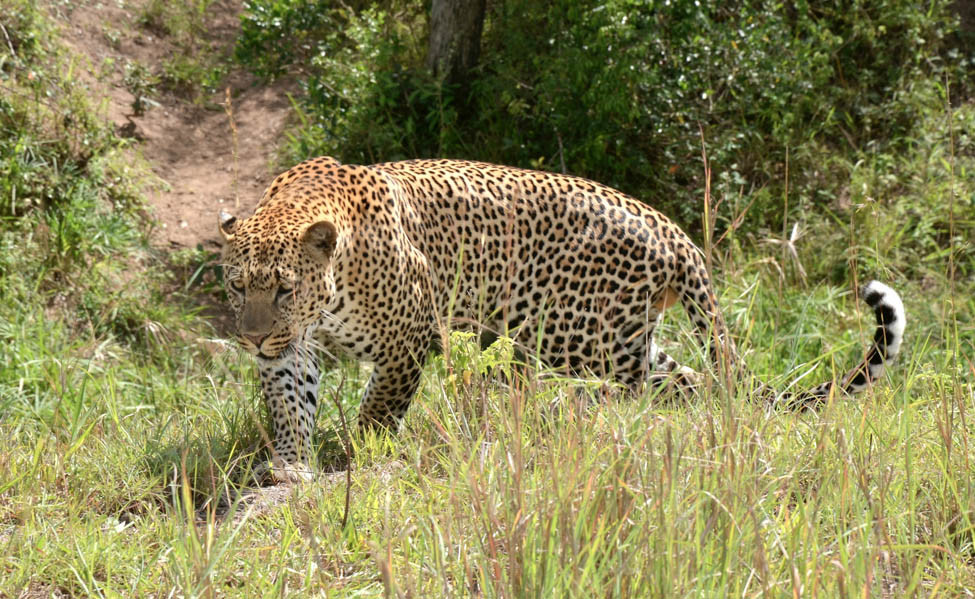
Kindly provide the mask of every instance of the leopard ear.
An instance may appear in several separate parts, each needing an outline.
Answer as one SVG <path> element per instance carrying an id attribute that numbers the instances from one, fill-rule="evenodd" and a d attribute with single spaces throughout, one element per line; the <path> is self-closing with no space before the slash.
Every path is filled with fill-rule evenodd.
<path id="1" fill-rule="evenodd" d="M 337 238 L 337 231 L 334 225 L 327 221 L 319 221 L 309 226 L 304 232 L 301 239 L 302 243 L 312 256 L 323 261 L 328 260 L 331 256 L 335 249 Z"/>
<path id="2" fill-rule="evenodd" d="M 234 216 L 222 210 L 219 214 L 219 228 L 226 242 L 233 239 L 237 223 L 237 218 Z"/>

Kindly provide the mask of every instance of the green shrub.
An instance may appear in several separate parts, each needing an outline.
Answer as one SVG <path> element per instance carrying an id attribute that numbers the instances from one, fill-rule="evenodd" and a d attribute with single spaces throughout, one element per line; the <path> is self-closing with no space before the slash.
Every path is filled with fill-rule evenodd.
<path id="1" fill-rule="evenodd" d="M 255 0 L 247 3 L 237 56 L 265 75 L 291 69 L 301 73 L 307 93 L 301 103 L 302 124 L 291 140 L 289 161 L 327 153 L 351 162 L 370 162 L 411 157 L 452 156 L 572 172 L 611 184 L 658 206 L 688 226 L 698 226 L 703 188 L 702 135 L 711 161 L 715 198 L 742 209 L 742 195 L 755 202 L 747 226 L 780 228 L 814 204 L 825 205 L 843 192 L 850 170 L 821 164 L 823 149 L 849 157 L 843 164 L 854 164 L 862 154 L 883 150 L 894 154 L 908 146 L 917 115 L 909 100 L 911 83 L 921 78 L 946 79 L 965 84 L 970 61 L 949 43 L 956 28 L 942 0 L 925 7 L 906 0 L 875 0 L 826 6 L 819 3 L 742 2 L 718 4 L 680 1 L 661 4 L 631 0 L 599 2 L 511 0 L 491 5 L 483 38 L 482 65 L 472 75 L 469 98 L 431 77 L 424 67 L 425 50 L 424 9 L 420 3 L 382 2 L 365 9 L 327 8 L 307 1 Z M 790 197 L 788 215 L 780 206 L 787 192 Z M 733 210 L 726 208 L 720 218 L 731 219 Z"/>
<path id="2" fill-rule="evenodd" d="M 245 11 L 242 17 L 242 30 L 236 46 L 236 57 L 262 76 L 273 76 L 281 74 L 287 67 L 304 63 L 310 59 L 318 48 L 315 40 L 322 39 L 340 29 L 333 20 L 344 12 L 340 9 L 330 8 L 326 4 L 307 0 L 261 0 L 254 2 L 245 2 Z"/>

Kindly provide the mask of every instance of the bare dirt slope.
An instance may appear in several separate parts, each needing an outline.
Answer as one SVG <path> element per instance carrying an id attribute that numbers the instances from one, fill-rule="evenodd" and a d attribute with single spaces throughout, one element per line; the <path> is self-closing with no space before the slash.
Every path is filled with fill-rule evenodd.
<path id="1" fill-rule="evenodd" d="M 175 249 L 200 245 L 207 249 L 218 249 L 217 214 L 221 209 L 249 215 L 266 185 L 274 176 L 272 165 L 290 109 L 289 93 L 295 86 L 285 80 L 266 85 L 239 69 L 228 74 L 220 87 L 230 87 L 237 133 L 236 162 L 234 140 L 225 106 L 225 91 L 194 100 L 159 89 L 149 95 L 151 102 L 143 115 L 134 115 L 132 85 L 125 85 L 126 69 L 136 65 L 155 72 L 177 51 L 174 39 L 145 22 L 145 12 L 150 0 L 107 1 L 89 0 L 68 11 L 53 4 L 50 12 L 61 22 L 64 42 L 80 56 L 86 58 L 79 67 L 95 98 L 104 98 L 106 115 L 121 133 L 137 140 L 135 147 L 148 160 L 153 171 L 165 184 L 150 195 L 150 208 L 158 225 L 154 235 L 154 244 Z M 218 52 L 230 53 L 239 27 L 241 0 L 216 0 L 204 13 L 206 41 Z M 239 207 L 235 199 L 235 189 L 239 191 Z M 240 175 L 235 188 L 235 169 Z"/>

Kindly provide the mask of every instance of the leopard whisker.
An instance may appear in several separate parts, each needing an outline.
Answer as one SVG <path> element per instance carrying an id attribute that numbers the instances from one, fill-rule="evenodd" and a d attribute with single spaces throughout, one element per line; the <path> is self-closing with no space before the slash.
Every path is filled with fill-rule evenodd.
<path id="1" fill-rule="evenodd" d="M 330 360 L 337 361 L 338 357 L 316 338 L 312 334 L 316 327 L 313 326 L 306 329 L 299 341 L 305 347 L 313 351 L 320 353 Z"/>
<path id="2" fill-rule="evenodd" d="M 344 327 L 345 323 L 338 317 L 334 314 L 326 310 L 322 309 L 320 313 L 324 320 L 328 322 L 339 326 L 340 327 Z"/>

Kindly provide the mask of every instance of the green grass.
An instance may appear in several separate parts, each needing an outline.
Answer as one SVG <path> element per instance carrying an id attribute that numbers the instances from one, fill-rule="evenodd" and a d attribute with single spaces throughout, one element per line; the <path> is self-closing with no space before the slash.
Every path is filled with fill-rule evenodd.
<path id="1" fill-rule="evenodd" d="M 324 378 L 318 433 L 322 473 L 314 483 L 259 491 L 242 485 L 252 462 L 265 458 L 266 424 L 252 359 L 215 337 L 198 304 L 220 293 L 213 257 L 197 249 L 166 255 L 148 246 L 140 197 L 151 179 L 75 90 L 68 58 L 58 48 L 42 14 L 26 0 L 8 0 L 5 24 L 18 55 L 0 54 L 0 433 L 0 597 L 239 597 L 278 596 L 351 597 L 961 597 L 975 587 L 975 482 L 973 478 L 975 338 L 970 232 L 973 220 L 973 105 L 952 106 L 934 84 L 912 96 L 922 115 L 907 155 L 871 155 L 849 169 L 849 208 L 810 213 L 794 257 L 764 237 L 730 233 L 713 250 L 722 307 L 750 367 L 779 385 L 815 366 L 809 381 L 831 377 L 860 356 L 873 322 L 848 292 L 853 278 L 881 277 L 903 293 L 909 318 L 903 356 L 882 383 L 855 399 L 838 398 L 819 412 L 779 413 L 748 401 L 748 390 L 711 386 L 688 404 L 653 397 L 621 398 L 597 382 L 523 370 L 502 342 L 481 353 L 465 335 L 454 335 L 445 355 L 430 359 L 422 386 L 397 437 L 356 439 L 350 479 L 351 506 L 343 527 L 347 472 L 328 469 L 344 461 L 336 402 L 353 418 L 369 369 L 346 363 Z M 664 347 L 691 366 L 707 365 L 684 317 L 674 312 L 664 322 Z M 823 152 L 823 165 L 848 158 Z"/>
<path id="2" fill-rule="evenodd" d="M 248 513 L 246 506 L 222 513 L 260 439 L 262 417 L 249 359 L 181 332 L 156 343 L 148 336 L 135 344 L 50 325 L 35 306 L 14 306 L 23 315 L 3 335 L 17 355 L 5 354 L 0 429 L 3 591 L 12 597 L 31 584 L 75 596 L 219 595 L 248 597 L 302 589 L 322 595 L 383 594 L 388 588 L 421 595 L 468 595 L 475 586 L 488 596 L 684 596 L 761 594 L 786 597 L 801 584 L 801 596 L 879 595 L 886 584 L 898 595 L 956 596 L 973 584 L 970 390 L 949 349 L 963 341 L 943 326 L 949 345 L 913 333 L 904 361 L 877 391 L 809 414 L 769 413 L 738 395 L 724 399 L 719 390 L 685 406 L 579 396 L 577 382 L 520 377 L 502 357 L 481 354 L 460 339 L 448 360 L 435 360 L 400 435 L 384 448 L 369 440 L 358 447 L 353 469 L 350 524 L 341 528 L 345 476 L 334 473 L 290 492 L 286 503 Z M 828 313 L 835 294 L 820 290 L 799 328 L 775 337 L 775 347 L 807 349 L 815 313 Z M 353 411 L 364 377 L 351 365 L 325 383 L 328 392 L 346 375 L 342 404 Z M 766 334 L 750 343 L 776 373 L 792 367 L 793 351 L 767 352 L 774 339 Z M 774 313 L 781 300 L 763 287 L 752 312 Z M 338 425 L 328 402 L 320 415 L 321 437 L 331 437 Z M 791 290 L 782 300 L 800 312 L 804 294 Z M 843 337 L 842 359 L 855 353 L 853 334 Z M 734 306 L 732 285 L 725 293 L 725 304 Z"/>
<path id="3" fill-rule="evenodd" d="M 775 413 L 717 388 L 686 405 L 602 396 L 599 387 L 546 374 L 526 374 L 498 350 L 480 354 L 471 340 L 456 336 L 447 356 L 434 359 L 400 434 L 392 440 L 358 439 L 353 467 L 349 523 L 341 527 L 346 475 L 324 472 L 316 482 L 287 490 L 285 501 L 254 507 L 232 502 L 259 443 L 263 420 L 249 359 L 221 346 L 176 338 L 132 352 L 111 344 L 75 346 L 61 330 L 35 341 L 37 325 L 12 344 L 25 349 L 1 380 L 26 382 L 21 396 L 5 394 L 0 444 L 5 479 L 0 492 L 2 588 L 10 597 L 31 586 L 56 589 L 68 596 L 204 596 L 262 596 L 299 591 L 312 596 L 470 596 L 476 588 L 485 596 L 884 596 L 958 596 L 975 584 L 972 476 L 972 387 L 956 379 L 952 348 L 911 334 L 905 359 L 884 383 L 856 400 L 838 399 L 818 413 Z M 348 364 L 325 382 L 326 395 L 343 379 L 341 403 L 351 412 L 361 391 L 365 372 Z M 750 342 L 779 373 L 791 367 L 792 351 L 766 352 L 773 339 L 766 335 Z M 339 429 L 335 409 L 327 397 L 319 418 L 322 443 Z M 760 313 L 782 304 L 760 285 L 752 309 Z M 804 332 L 779 334 L 775 347 L 808 346 Z M 829 312 L 831 294 L 820 293 L 810 310 Z M 788 290 L 784 303 L 800 307 L 804 294 Z M 333 441 L 322 450 L 325 462 L 342 452 Z M 961 342 L 946 325 L 942 330 L 949 342 Z M 845 346 L 838 362 L 859 351 Z M 702 356 L 677 349 L 693 363 Z M 850 298 L 841 298 L 838 307 L 851 310 Z"/>

